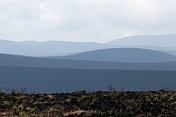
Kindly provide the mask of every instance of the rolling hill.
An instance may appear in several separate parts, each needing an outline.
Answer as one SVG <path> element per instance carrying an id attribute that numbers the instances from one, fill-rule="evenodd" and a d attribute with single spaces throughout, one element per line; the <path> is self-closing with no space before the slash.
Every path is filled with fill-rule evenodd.
<path id="1" fill-rule="evenodd" d="M 108 69 L 127 70 L 157 70 L 172 71 L 176 71 L 176 62 L 172 62 L 154 63 L 127 63 L 121 62 L 123 63 L 117 62 L 110 62 L 96 61 L 78 60 L 74 60 L 56 59 L 52 59 L 35 57 L 31 57 L 14 55 L 0 54 L 0 66 L 7 66 L 26 67 L 31 67 L 50 68 L 64 68 L 83 69 Z"/>
<path id="2" fill-rule="evenodd" d="M 52 57 L 55 58 L 66 59 L 77 60 L 81 60 L 98 61 L 115 62 L 122 62 L 139 63 L 157 63 L 161 62 L 176 61 L 176 56 L 169 54 L 158 51 L 145 49 L 133 48 L 113 48 L 109 49 L 105 49 L 97 50 L 86 52 L 76 54 L 72 55 L 57 57 Z"/>

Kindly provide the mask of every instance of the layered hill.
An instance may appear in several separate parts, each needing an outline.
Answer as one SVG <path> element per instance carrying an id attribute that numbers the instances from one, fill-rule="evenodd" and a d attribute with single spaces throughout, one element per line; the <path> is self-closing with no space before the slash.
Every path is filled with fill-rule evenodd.
<path id="1" fill-rule="evenodd" d="M 157 63 L 161 62 L 176 61 L 176 56 L 166 53 L 158 51 L 145 49 L 133 48 L 113 48 L 109 49 L 105 49 L 97 50 L 86 52 L 76 54 L 72 55 L 57 57 L 52 57 L 55 58 L 66 59 L 77 60 L 81 60 L 98 61 L 115 62 L 121 62 L 138 63 Z"/>
<path id="2" fill-rule="evenodd" d="M 112 69 L 131 70 L 159 70 L 172 71 L 176 71 L 176 62 L 172 62 L 154 63 L 137 63 L 113 62 L 94 61 L 80 60 L 75 60 L 57 59 L 53 59 L 34 57 L 20 56 L 14 55 L 0 54 L 0 66 L 8 66 L 27 67 L 31 67 L 50 68 L 65 68 L 84 69 Z"/>

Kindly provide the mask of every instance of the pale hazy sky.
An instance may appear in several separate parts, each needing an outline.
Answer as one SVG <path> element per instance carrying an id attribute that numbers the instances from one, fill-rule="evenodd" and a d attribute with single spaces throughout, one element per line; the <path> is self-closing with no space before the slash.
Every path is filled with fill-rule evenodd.
<path id="1" fill-rule="evenodd" d="M 16 41 L 28 40 L 41 41 L 51 40 L 74 41 L 82 41 L 105 42 L 110 41 L 124 36 L 140 34 L 159 34 L 176 33 L 176 0 L 0 0 L 0 39 L 6 39 Z"/>

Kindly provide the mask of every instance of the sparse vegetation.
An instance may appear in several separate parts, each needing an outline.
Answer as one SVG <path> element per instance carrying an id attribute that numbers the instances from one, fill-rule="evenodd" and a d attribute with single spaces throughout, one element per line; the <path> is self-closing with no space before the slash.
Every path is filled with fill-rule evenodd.
<path id="1" fill-rule="evenodd" d="M 51 94 L 41 93 L 36 93 L 28 94 L 24 92 L 24 89 L 21 90 L 21 92 L 16 92 L 13 90 L 10 94 L 2 92 L 0 94 L 0 116 L 12 116 L 16 115 L 17 116 L 34 117 L 38 116 L 45 117 L 43 116 L 73 117 L 82 117 L 97 116 L 101 117 L 106 116 L 118 116 L 122 117 L 131 116 L 141 117 L 150 116 L 156 116 L 160 117 L 169 116 L 176 116 L 176 91 L 167 91 L 163 90 L 157 91 L 147 91 L 149 92 L 138 91 L 134 92 L 130 91 L 116 91 L 110 86 L 110 91 L 105 91 L 87 92 L 83 90 L 79 90 L 72 93 L 55 93 Z"/>

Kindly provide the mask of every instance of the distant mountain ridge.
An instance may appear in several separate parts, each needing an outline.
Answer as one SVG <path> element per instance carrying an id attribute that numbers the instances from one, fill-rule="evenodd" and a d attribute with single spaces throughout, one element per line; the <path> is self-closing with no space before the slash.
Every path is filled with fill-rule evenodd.
<path id="1" fill-rule="evenodd" d="M 105 48 L 109 48 L 112 47 L 112 46 L 104 44 L 92 42 L 73 42 L 55 41 L 47 41 L 43 42 L 27 41 L 18 42 L 5 40 L 0 40 L 0 53 L 7 54 L 25 55 L 28 56 L 56 56 L 67 55 L 75 53 L 83 52 L 93 50 L 101 49 Z"/>
<path id="2" fill-rule="evenodd" d="M 115 45 L 126 46 L 149 46 L 164 47 L 176 48 L 176 34 L 168 34 L 166 35 L 138 35 L 130 36 L 115 40 L 114 40 L 106 43 L 109 44 Z"/>
<path id="3" fill-rule="evenodd" d="M 158 51 L 145 49 L 135 48 L 113 48 L 109 49 L 105 49 L 90 51 L 76 54 L 72 55 L 57 57 L 52 57 L 55 58 L 65 59 L 78 60 L 82 60 L 97 61 L 114 62 L 120 62 L 137 63 L 157 63 L 161 62 L 176 61 L 176 56 L 166 53 L 165 53 Z"/>

